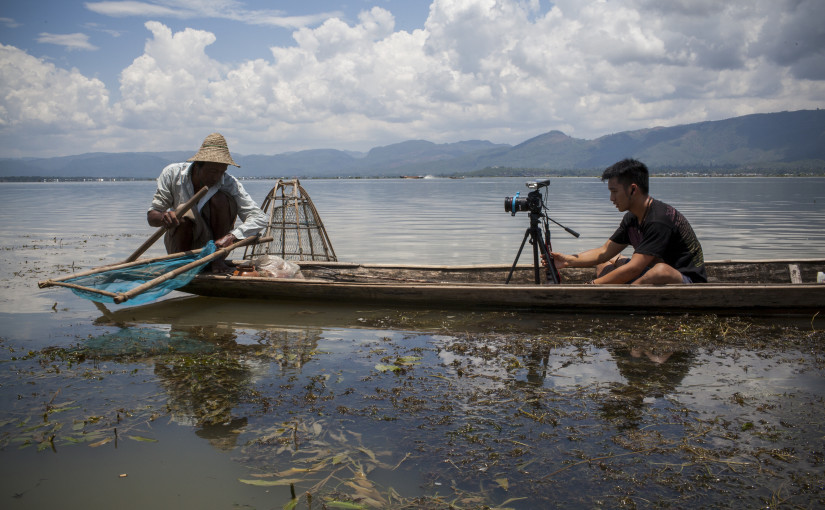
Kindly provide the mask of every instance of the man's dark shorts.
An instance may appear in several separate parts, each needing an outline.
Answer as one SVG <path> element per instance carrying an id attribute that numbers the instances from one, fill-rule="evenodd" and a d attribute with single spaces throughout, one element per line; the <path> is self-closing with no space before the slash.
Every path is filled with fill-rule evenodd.
<path id="1" fill-rule="evenodd" d="M 619 257 L 614 264 L 618 267 L 630 261 L 630 257 Z M 694 282 L 691 277 L 683 273 L 681 273 L 683 284 L 693 284 Z M 650 267 L 646 267 L 639 276 L 625 283 L 629 284 L 632 283 L 652 268 Z"/>

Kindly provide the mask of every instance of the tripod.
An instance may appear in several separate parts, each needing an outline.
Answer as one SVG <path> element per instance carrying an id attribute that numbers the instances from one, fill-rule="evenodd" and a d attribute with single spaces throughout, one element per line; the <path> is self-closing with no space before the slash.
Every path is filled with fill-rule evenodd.
<path id="1" fill-rule="evenodd" d="M 530 225 L 526 230 L 519 249 L 505 283 L 509 284 L 528 237 L 532 246 L 535 284 L 541 284 L 539 257 L 539 249 L 547 262 L 546 271 L 546 279 L 548 283 L 560 284 L 560 276 L 552 258 L 549 253 L 548 249 L 550 237 L 549 230 L 547 223 L 545 221 L 544 228 L 547 240 L 546 245 L 542 234 L 542 230 L 539 226 L 540 218 L 545 217 L 542 212 L 529 211 Z"/>

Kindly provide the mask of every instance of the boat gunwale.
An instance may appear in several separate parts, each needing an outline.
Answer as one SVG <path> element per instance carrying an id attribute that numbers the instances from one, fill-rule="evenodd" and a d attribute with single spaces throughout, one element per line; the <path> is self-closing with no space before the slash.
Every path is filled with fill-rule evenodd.
<path id="1" fill-rule="evenodd" d="M 601 284 L 596 286 L 584 283 L 539 284 L 529 283 L 452 282 L 440 281 L 425 282 L 400 280 L 358 281 L 333 280 L 321 278 L 278 278 L 255 276 L 247 276 L 212 274 L 200 274 L 195 279 L 200 282 L 222 282 L 230 281 L 234 283 L 260 283 L 294 285 L 308 284 L 325 286 L 382 287 L 425 288 L 440 287 L 460 289 L 482 289 L 486 287 L 497 289 L 508 288 L 531 289 L 576 289 L 583 288 L 595 290 L 606 289 L 620 289 L 632 291 L 631 289 L 647 290 L 654 289 L 718 289 L 731 288 L 735 289 L 767 287 L 777 289 L 786 288 L 825 287 L 822 283 L 813 282 L 795 283 L 749 283 L 713 282 L 696 284 L 692 283 L 635 285 L 621 284 Z"/>
<path id="2" fill-rule="evenodd" d="M 320 261 L 300 260 L 298 261 L 291 261 L 302 267 L 323 267 L 344 268 L 387 269 L 432 270 L 482 270 L 511 268 L 512 264 L 478 264 L 456 265 L 421 264 L 383 263 L 364 263 L 340 261 Z M 731 265 L 778 264 L 825 264 L 825 258 L 809 258 L 803 259 L 778 258 L 774 259 L 724 259 L 705 261 L 705 265 Z M 533 264 L 517 264 L 516 269 L 533 269 Z"/>

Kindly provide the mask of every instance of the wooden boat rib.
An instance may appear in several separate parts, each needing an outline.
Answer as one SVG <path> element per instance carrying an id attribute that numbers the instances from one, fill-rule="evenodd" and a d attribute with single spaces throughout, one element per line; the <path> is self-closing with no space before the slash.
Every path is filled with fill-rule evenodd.
<path id="1" fill-rule="evenodd" d="M 181 290 L 197 295 L 217 297 L 294 300 L 456 308 L 518 309 L 669 312 L 676 313 L 699 311 L 749 313 L 767 312 L 805 314 L 825 311 L 825 284 L 816 282 L 817 272 L 825 271 L 825 260 L 716 261 L 707 263 L 708 284 L 635 286 L 627 285 L 584 285 L 593 275 L 593 269 L 563 269 L 561 285 L 535 285 L 533 266 L 522 265 L 517 268 L 510 284 L 504 284 L 510 265 L 438 266 L 412 266 L 331 262 L 299 262 L 304 279 L 283 279 L 201 274 Z"/>

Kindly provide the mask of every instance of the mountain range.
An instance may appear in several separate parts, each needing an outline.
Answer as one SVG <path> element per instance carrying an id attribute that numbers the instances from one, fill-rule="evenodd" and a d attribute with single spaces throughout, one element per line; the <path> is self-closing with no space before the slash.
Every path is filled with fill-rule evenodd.
<path id="1" fill-rule="evenodd" d="M 627 156 L 643 160 L 654 173 L 669 172 L 732 173 L 736 172 L 801 173 L 825 174 L 825 109 L 748 115 L 724 120 L 620 132 L 590 140 L 573 138 L 559 131 L 551 131 L 514 146 L 478 140 L 439 144 L 422 140 L 413 140 L 375 148 L 366 153 L 325 149 L 318 149 L 269 155 L 232 155 L 242 168 L 230 170 L 237 177 L 393 177 L 403 175 L 525 175 L 529 174 L 598 175 L 603 168 Z M 184 161 L 195 152 L 189 151 L 124 153 L 90 153 L 72 156 L 45 158 L 0 158 L 0 178 L 121 178 L 148 179 L 157 177 L 163 167 L 172 162 Z"/>

